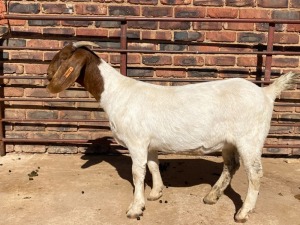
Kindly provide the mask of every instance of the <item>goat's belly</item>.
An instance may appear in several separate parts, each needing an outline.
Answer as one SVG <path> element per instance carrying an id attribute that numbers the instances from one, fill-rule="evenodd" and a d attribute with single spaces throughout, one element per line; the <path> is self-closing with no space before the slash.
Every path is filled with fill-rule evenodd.
<path id="1" fill-rule="evenodd" d="M 199 155 L 203 155 L 215 152 L 221 151 L 223 148 L 225 144 L 226 143 L 220 143 L 208 145 L 200 145 L 200 144 L 197 146 L 189 144 L 184 145 L 180 146 L 180 144 L 178 145 L 169 144 L 163 143 L 157 144 L 159 143 L 151 143 L 149 147 L 149 150 L 156 150 L 167 153 L 186 154 Z"/>

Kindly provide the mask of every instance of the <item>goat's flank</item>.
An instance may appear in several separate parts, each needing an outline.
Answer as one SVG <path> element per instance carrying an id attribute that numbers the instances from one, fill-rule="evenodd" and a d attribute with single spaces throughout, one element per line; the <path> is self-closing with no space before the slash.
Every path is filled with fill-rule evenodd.
<path id="1" fill-rule="evenodd" d="M 122 75 L 115 69 L 84 46 L 96 44 L 89 42 L 78 42 L 66 46 L 55 55 L 48 68 L 48 77 L 49 81 L 48 90 L 53 93 L 57 93 L 66 89 L 76 81 L 80 84 L 96 98 L 107 114 L 113 135 L 117 142 L 128 148 L 132 159 L 132 169 L 134 185 L 134 198 L 127 211 L 127 217 L 134 218 L 141 216 L 145 207 L 144 190 L 144 181 L 147 164 L 152 176 L 154 184 L 147 200 L 157 200 L 162 196 L 163 184 L 158 165 L 157 150 L 172 153 L 181 153 L 188 152 L 206 154 L 222 150 L 224 165 L 223 171 L 219 179 L 208 194 L 203 199 L 206 204 L 214 204 L 220 198 L 235 172 L 239 167 L 239 157 L 244 164 L 249 182 L 248 192 L 244 203 L 235 216 L 236 221 L 245 222 L 248 218 L 248 214 L 254 209 L 258 194 L 262 174 L 261 155 L 264 142 L 269 130 L 274 101 L 277 96 L 295 82 L 296 75 L 291 72 L 281 76 L 273 84 L 263 89 L 250 82 L 239 78 L 180 86 L 161 86 L 135 80 Z"/>

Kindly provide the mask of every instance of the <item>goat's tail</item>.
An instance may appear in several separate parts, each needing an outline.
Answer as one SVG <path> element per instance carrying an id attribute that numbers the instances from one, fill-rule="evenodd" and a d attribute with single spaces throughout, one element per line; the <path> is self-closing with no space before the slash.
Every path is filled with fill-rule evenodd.
<path id="1" fill-rule="evenodd" d="M 280 95 L 282 91 L 286 90 L 292 87 L 292 85 L 296 83 L 297 78 L 299 78 L 300 76 L 300 74 L 296 74 L 292 72 L 285 73 L 287 74 L 282 75 L 278 78 L 271 84 L 268 86 L 264 88 L 265 93 L 270 97 L 275 100 L 276 97 Z"/>

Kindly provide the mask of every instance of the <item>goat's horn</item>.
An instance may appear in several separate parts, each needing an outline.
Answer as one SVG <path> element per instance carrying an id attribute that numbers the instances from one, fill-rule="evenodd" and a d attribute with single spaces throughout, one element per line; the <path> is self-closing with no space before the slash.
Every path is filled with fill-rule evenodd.
<path id="1" fill-rule="evenodd" d="M 74 42 L 73 45 L 73 47 L 77 48 L 85 46 L 87 46 L 100 47 L 100 46 L 92 42 L 88 41 L 77 41 L 79 42 Z"/>

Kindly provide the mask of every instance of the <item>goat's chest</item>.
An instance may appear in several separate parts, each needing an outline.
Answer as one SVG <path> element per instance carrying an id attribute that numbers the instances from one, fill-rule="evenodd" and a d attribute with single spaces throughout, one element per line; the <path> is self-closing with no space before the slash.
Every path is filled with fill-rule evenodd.
<path id="1" fill-rule="evenodd" d="M 125 137 L 123 132 L 120 132 L 120 129 L 119 131 L 116 125 L 113 121 L 110 121 L 110 126 L 113 136 L 113 137 L 119 145 L 124 146 L 122 147 L 127 147 L 125 143 L 126 137 Z"/>

